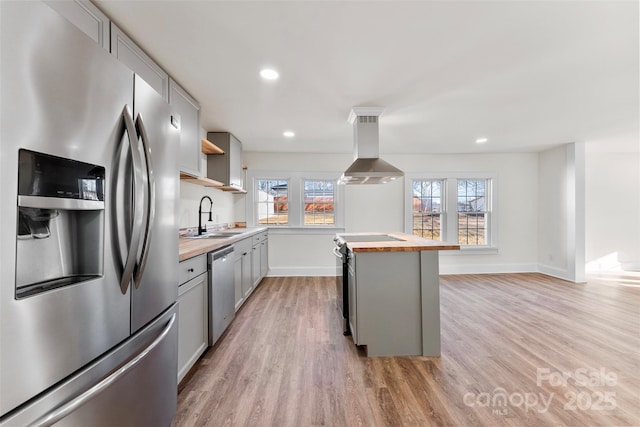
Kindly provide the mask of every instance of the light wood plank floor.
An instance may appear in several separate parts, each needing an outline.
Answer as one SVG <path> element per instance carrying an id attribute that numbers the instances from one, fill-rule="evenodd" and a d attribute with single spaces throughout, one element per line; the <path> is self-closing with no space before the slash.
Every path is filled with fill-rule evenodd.
<path id="1" fill-rule="evenodd" d="M 640 426 L 640 289 L 634 281 L 623 283 L 600 278 L 585 284 L 574 284 L 538 274 L 504 274 L 441 276 L 442 358 L 407 357 L 368 357 L 347 337 L 343 337 L 335 303 L 334 279 L 318 277 L 266 278 L 237 314 L 236 318 L 217 346 L 205 353 L 188 380 L 182 382 L 174 426 L 562 426 Z"/>

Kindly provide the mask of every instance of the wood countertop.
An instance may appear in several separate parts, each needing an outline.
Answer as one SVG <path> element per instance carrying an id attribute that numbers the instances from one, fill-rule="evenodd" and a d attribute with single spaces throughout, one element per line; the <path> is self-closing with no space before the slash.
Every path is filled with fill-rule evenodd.
<path id="1" fill-rule="evenodd" d="M 459 250 L 460 246 L 456 244 L 432 240 L 409 234 L 396 232 L 388 233 L 341 233 L 336 235 L 338 242 L 347 244 L 348 248 L 355 252 L 395 252 L 416 251 Z M 363 236 L 381 236 L 381 241 L 348 241 L 350 236 L 354 237 Z M 398 240 L 382 241 L 387 235 Z M 370 238 L 375 239 L 375 237 Z"/>
<path id="2" fill-rule="evenodd" d="M 241 233 L 230 235 L 229 237 L 221 238 L 199 238 L 179 237 L 179 261 L 181 262 L 188 259 L 223 247 L 234 243 L 256 234 L 267 231 L 267 227 L 255 227 L 253 228 L 236 228 L 225 230 L 221 230 L 219 233 L 243 231 Z"/>

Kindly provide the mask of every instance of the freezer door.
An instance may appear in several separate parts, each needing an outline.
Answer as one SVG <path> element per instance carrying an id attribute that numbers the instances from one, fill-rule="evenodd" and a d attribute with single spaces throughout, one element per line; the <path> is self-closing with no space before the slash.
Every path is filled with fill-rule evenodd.
<path id="1" fill-rule="evenodd" d="M 154 427 L 169 426 L 176 411 L 177 377 L 177 303 L 160 317 L 127 341 L 74 376 L 0 422 L 0 427 L 56 425 L 62 427 L 106 427 L 121 426 Z"/>
<path id="2" fill-rule="evenodd" d="M 177 164 L 179 141 L 179 132 L 170 123 L 170 107 L 157 92 L 139 76 L 135 76 L 134 117 L 141 144 L 147 177 L 144 187 L 136 190 L 139 196 L 144 198 L 146 208 L 144 214 L 142 243 L 139 248 L 132 292 L 132 333 L 146 324 L 177 300 L 178 288 L 178 230 L 177 223 L 179 191 L 179 173 Z"/>
<path id="3" fill-rule="evenodd" d="M 120 287 L 120 276 L 113 256 L 112 229 L 119 227 L 108 213 L 114 208 L 107 188 L 104 203 L 104 238 L 102 242 L 103 266 L 97 278 L 22 298 L 16 296 L 16 256 L 18 213 L 18 161 L 20 148 L 105 167 L 107 183 L 111 182 L 115 147 L 127 139 L 121 114 L 125 105 L 133 106 L 133 74 L 83 33 L 47 5 L 32 1 L 0 1 L 0 179 L 0 327 L 0 416 L 62 380 L 130 336 L 130 290 L 123 294 Z M 43 260 L 30 253 L 34 268 L 40 268 Z"/>

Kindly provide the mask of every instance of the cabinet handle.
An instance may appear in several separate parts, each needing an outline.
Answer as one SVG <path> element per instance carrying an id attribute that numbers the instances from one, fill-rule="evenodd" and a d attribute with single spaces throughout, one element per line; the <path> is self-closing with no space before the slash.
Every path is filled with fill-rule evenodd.
<path id="1" fill-rule="evenodd" d="M 194 272 L 194 268 L 190 268 L 186 271 L 192 273 Z"/>

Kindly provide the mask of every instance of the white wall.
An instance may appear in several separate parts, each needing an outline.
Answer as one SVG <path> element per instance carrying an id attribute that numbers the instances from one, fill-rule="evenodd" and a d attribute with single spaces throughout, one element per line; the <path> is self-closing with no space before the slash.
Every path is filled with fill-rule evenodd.
<path id="1" fill-rule="evenodd" d="M 406 172 L 486 172 L 497 173 L 498 206 L 495 211 L 499 224 L 499 253 L 475 255 L 446 255 L 441 257 L 441 269 L 442 273 L 469 272 L 537 271 L 537 213 L 538 157 L 536 153 L 480 155 L 394 155 L 382 156 L 388 161 Z M 387 184 L 377 185 L 346 186 L 345 193 L 346 205 L 345 232 L 376 231 L 404 231 L 404 185 L 402 179 Z M 277 230 L 270 233 L 270 266 L 273 274 L 303 274 L 306 270 L 312 274 L 332 274 L 335 270 L 335 259 L 331 253 L 333 230 L 322 234 L 277 234 Z M 274 170 L 341 172 L 352 162 L 352 155 L 245 152 L 243 157 L 249 169 Z"/>
<path id="2" fill-rule="evenodd" d="M 539 235 L 538 256 L 538 267 L 541 272 L 575 282 L 585 282 L 585 143 L 570 143 L 562 146 L 539 153 L 539 182 L 538 231 Z"/>
<path id="3" fill-rule="evenodd" d="M 567 214 L 567 207 L 565 202 L 567 198 L 567 172 L 566 167 L 567 157 L 566 148 L 562 146 L 539 153 L 539 159 L 538 172 L 539 178 L 537 214 L 538 245 L 537 252 L 538 262 L 549 271 L 561 276 L 567 267 L 567 244 L 566 240 L 567 228 L 566 218 Z"/>
<path id="4" fill-rule="evenodd" d="M 404 232 L 404 219 L 404 179 L 398 179 L 385 184 L 359 185 L 345 185 L 345 231 L 350 232 Z"/>
<path id="5" fill-rule="evenodd" d="M 475 154 L 443 155 L 387 156 L 387 160 L 404 171 L 413 173 L 426 172 L 434 173 L 441 172 L 479 172 L 496 173 L 497 206 L 493 209 L 498 221 L 498 253 L 464 255 L 459 252 L 441 252 L 440 267 L 441 273 L 476 273 L 537 271 L 537 215 L 538 157 L 536 153 L 520 153 L 518 154 Z"/>
<path id="6" fill-rule="evenodd" d="M 616 153 L 586 150 L 586 261 L 588 270 L 640 270 L 640 153 L 634 152 Z"/>

